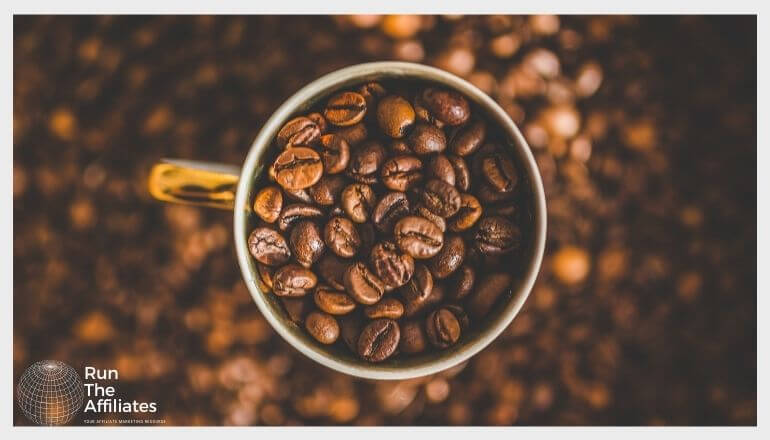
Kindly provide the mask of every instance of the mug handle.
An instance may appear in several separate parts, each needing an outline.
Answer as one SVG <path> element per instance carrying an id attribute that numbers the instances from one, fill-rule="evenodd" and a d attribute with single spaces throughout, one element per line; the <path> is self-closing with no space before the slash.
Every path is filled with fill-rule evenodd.
<path id="1" fill-rule="evenodd" d="M 240 174 L 240 168 L 236 166 L 208 162 L 176 159 L 162 159 L 151 168 L 148 180 L 148 188 L 151 195 L 157 200 L 168 202 L 209 207 L 233 211 L 237 185 Z"/>

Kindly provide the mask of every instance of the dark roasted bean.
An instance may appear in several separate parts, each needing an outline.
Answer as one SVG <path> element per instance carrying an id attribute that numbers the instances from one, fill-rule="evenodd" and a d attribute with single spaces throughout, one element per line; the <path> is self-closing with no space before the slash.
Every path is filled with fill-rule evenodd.
<path id="1" fill-rule="evenodd" d="M 510 288 L 513 278 L 511 274 L 499 272 L 487 275 L 477 282 L 474 291 L 470 297 L 467 304 L 472 315 L 476 318 L 480 318 L 486 316 L 492 308 L 496 301 Z"/>
<path id="2" fill-rule="evenodd" d="M 357 223 L 363 223 L 367 221 L 375 203 L 375 194 L 370 186 L 362 183 L 354 183 L 345 188 L 341 196 L 341 200 L 342 206 L 345 212 L 351 220 Z"/>
<path id="3" fill-rule="evenodd" d="M 314 273 L 310 270 L 299 265 L 294 264 L 290 264 L 280 268 L 274 273 L 273 282 L 273 290 L 276 295 L 291 297 L 304 296 L 316 286 L 317 279 Z"/>
<path id="4" fill-rule="evenodd" d="M 434 223 L 429 220 L 419 216 L 407 216 L 398 221 L 393 230 L 394 238 L 400 249 L 415 258 L 420 259 L 426 259 L 435 256 L 439 251 L 443 245 L 443 233 Z"/>
<path id="5" fill-rule="evenodd" d="M 356 226 L 349 219 L 342 217 L 334 217 L 329 220 L 324 229 L 324 239 L 328 247 L 336 254 L 341 257 L 348 258 L 352 257 L 358 252 L 361 242 Z"/>
<path id="6" fill-rule="evenodd" d="M 347 141 L 341 136 L 337 134 L 326 134 L 320 137 L 320 143 L 322 147 L 321 156 L 325 174 L 335 174 L 344 171 L 348 166 L 350 159 L 350 147 Z"/>
<path id="7" fill-rule="evenodd" d="M 399 350 L 407 354 L 415 354 L 425 351 L 427 344 L 427 338 L 423 329 L 424 323 L 420 320 L 410 320 L 402 323 L 400 327 L 401 338 L 399 344 Z"/>
<path id="8" fill-rule="evenodd" d="M 454 171 L 456 188 L 460 191 L 466 192 L 470 190 L 471 178 L 470 170 L 464 159 L 458 156 L 452 155 L 447 155 L 447 158 L 452 165 Z"/>
<path id="9" fill-rule="evenodd" d="M 454 215 L 459 209 L 461 205 L 461 200 L 460 193 L 452 186 L 441 180 L 433 179 L 427 182 L 424 189 L 421 193 L 421 197 L 424 204 L 430 211 L 444 218 L 448 218 Z"/>
<path id="10" fill-rule="evenodd" d="M 446 147 L 446 137 L 443 131 L 435 126 L 423 123 L 418 123 L 406 138 L 406 142 L 410 149 L 419 155 L 425 155 L 433 153 L 441 153 Z"/>
<path id="11" fill-rule="evenodd" d="M 332 253 L 326 252 L 317 262 L 315 267 L 318 274 L 326 283 L 336 290 L 345 290 L 344 279 L 345 272 L 351 263 L 341 259 Z"/>
<path id="12" fill-rule="evenodd" d="M 461 331 L 460 325 L 457 319 L 453 313 L 444 307 L 429 314 L 426 320 L 426 335 L 431 344 L 439 348 L 445 348 L 454 344 L 459 340 Z"/>
<path id="13" fill-rule="evenodd" d="M 385 285 L 383 281 L 373 273 L 361 262 L 356 262 L 348 267 L 344 275 L 344 283 L 345 289 L 357 302 L 367 305 L 373 304 L 379 301 L 384 293 L 385 289 Z"/>
<path id="14" fill-rule="evenodd" d="M 384 163 L 381 174 L 383 184 L 389 189 L 402 192 L 406 191 L 418 183 L 422 180 L 422 161 L 414 156 L 405 155 L 391 158 Z"/>
<path id="15" fill-rule="evenodd" d="M 368 324 L 363 330 L 358 340 L 358 354 L 367 361 L 374 362 L 380 362 L 391 356 L 396 350 L 398 346 L 400 338 L 400 332 L 399 327 L 396 321 L 389 319 L 377 319 Z"/>
<path id="16" fill-rule="evenodd" d="M 292 204 L 284 207 L 278 219 L 278 225 L 280 230 L 283 231 L 289 229 L 292 225 L 298 221 L 306 219 L 308 220 L 320 218 L 324 213 L 317 207 L 307 204 Z"/>
<path id="17" fill-rule="evenodd" d="M 475 271 L 471 266 L 464 264 L 450 277 L 448 284 L 449 288 L 448 297 L 450 300 L 459 301 L 464 299 L 472 292 L 475 281 Z"/>
<path id="18" fill-rule="evenodd" d="M 379 231 L 387 234 L 391 232 L 395 223 L 404 216 L 409 214 L 409 202 L 404 192 L 390 192 L 381 198 L 377 204 L 372 214 L 372 221 Z"/>
<path id="19" fill-rule="evenodd" d="M 319 182 L 312 186 L 308 190 L 313 202 L 320 205 L 325 206 L 333 205 L 339 202 L 341 193 L 348 182 L 344 176 L 340 175 L 331 175 L 322 177 Z"/>
<path id="20" fill-rule="evenodd" d="M 434 118 L 448 125 L 458 125 L 467 121 L 470 116 L 470 107 L 466 99 L 459 93 L 453 90 L 429 87 L 424 90 L 419 96 L 421 102 Z"/>
<path id="21" fill-rule="evenodd" d="M 251 254 L 258 262 L 271 266 L 276 266 L 281 265 L 287 262 L 291 256 L 291 251 L 284 237 L 274 230 L 266 227 L 258 227 L 249 235 L 248 242 L 248 247 Z"/>
<path id="22" fill-rule="evenodd" d="M 451 231 L 458 232 L 464 231 L 471 228 L 478 221 L 482 214 L 482 207 L 478 200 L 473 196 L 469 194 L 463 193 L 461 196 L 461 204 L 460 208 L 454 217 L 448 221 L 448 226 Z"/>
<path id="23" fill-rule="evenodd" d="M 311 221 L 306 220 L 302 220 L 295 225 L 291 230 L 289 242 L 294 256 L 298 263 L 307 268 L 311 266 L 318 260 L 325 250 L 325 244 L 321 237 L 321 232 L 317 224 Z"/>
<path id="24" fill-rule="evenodd" d="M 463 127 L 454 135 L 449 144 L 450 151 L 459 156 L 466 156 L 472 154 L 481 146 L 485 139 L 486 133 L 486 125 L 482 120 L 477 120 Z"/>
<path id="25" fill-rule="evenodd" d="M 400 287 L 407 283 L 414 273 L 414 260 L 410 255 L 403 252 L 391 241 L 384 241 L 375 245 L 371 251 L 369 260 L 375 274 L 385 283 L 386 287 L 391 289 Z"/>
<path id="26" fill-rule="evenodd" d="M 521 233 L 519 228 L 509 220 L 501 216 L 489 216 L 480 220 L 474 237 L 476 242 L 476 246 L 485 254 L 492 255 L 497 255 L 509 253 L 519 247 L 521 240 Z"/>
<path id="27" fill-rule="evenodd" d="M 428 266 L 434 278 L 441 279 L 445 278 L 452 274 L 462 263 L 466 255 L 464 240 L 458 235 L 450 235 L 445 238 L 444 245 L 437 255 L 428 261 Z"/>

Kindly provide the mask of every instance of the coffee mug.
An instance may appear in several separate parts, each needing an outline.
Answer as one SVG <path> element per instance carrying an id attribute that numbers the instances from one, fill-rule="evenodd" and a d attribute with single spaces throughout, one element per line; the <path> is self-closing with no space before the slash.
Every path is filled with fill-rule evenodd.
<path id="1" fill-rule="evenodd" d="M 401 62 L 375 62 L 346 67 L 321 77 L 301 89 L 282 104 L 265 123 L 253 143 L 241 167 L 185 160 L 163 160 L 154 166 L 149 175 L 149 191 L 157 200 L 234 210 L 234 241 L 243 278 L 256 304 L 269 323 L 288 343 L 307 356 L 325 366 L 344 373 L 364 378 L 382 380 L 406 379 L 428 375 L 453 367 L 475 355 L 495 339 L 514 319 L 531 291 L 542 262 L 546 235 L 546 204 L 541 177 L 530 149 L 516 125 L 499 105 L 483 92 L 468 82 L 450 73 L 424 65 Z M 520 279 L 515 280 L 508 293 L 498 304 L 496 311 L 488 315 L 487 320 L 451 348 L 404 359 L 395 359 L 376 364 L 367 362 L 338 347 L 318 344 L 306 331 L 291 320 L 276 297 L 261 291 L 256 264 L 248 251 L 247 238 L 256 216 L 250 205 L 259 189 L 255 183 L 269 165 L 266 157 L 276 135 L 285 122 L 339 91 L 365 82 L 397 79 L 416 80 L 437 84 L 460 92 L 486 112 L 491 123 L 497 124 L 530 183 L 533 222 L 531 244 L 528 250 L 527 266 Z"/>

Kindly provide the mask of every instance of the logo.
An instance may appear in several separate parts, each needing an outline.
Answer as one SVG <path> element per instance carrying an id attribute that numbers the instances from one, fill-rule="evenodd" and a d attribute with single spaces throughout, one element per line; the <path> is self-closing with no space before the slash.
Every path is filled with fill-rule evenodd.
<path id="1" fill-rule="evenodd" d="M 84 401 L 84 388 L 80 377 L 72 367 L 62 362 L 54 360 L 45 360 L 36 363 L 27 368 L 20 379 L 17 389 L 17 397 L 20 408 L 29 420 L 39 425 L 50 426 L 57 426 L 67 424 L 79 411 Z"/>

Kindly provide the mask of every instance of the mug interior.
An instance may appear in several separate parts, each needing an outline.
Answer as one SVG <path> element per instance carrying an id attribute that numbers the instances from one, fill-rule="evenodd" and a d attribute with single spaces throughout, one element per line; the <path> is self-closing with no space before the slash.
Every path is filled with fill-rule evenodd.
<path id="1" fill-rule="evenodd" d="M 519 130 L 503 110 L 489 97 L 470 83 L 444 71 L 423 65 L 399 62 L 379 62 L 352 66 L 328 74 L 312 82 L 297 92 L 279 107 L 263 127 L 254 142 L 243 165 L 235 201 L 234 230 L 236 249 L 241 270 L 249 290 L 261 312 L 279 334 L 294 347 L 312 359 L 332 369 L 355 376 L 372 379 L 406 379 L 435 373 L 459 364 L 474 355 L 495 339 L 509 324 L 521 308 L 533 285 L 541 264 L 545 240 L 546 217 L 545 202 L 541 178 L 530 150 Z M 248 252 L 247 237 L 256 222 L 256 214 L 248 207 L 260 186 L 256 185 L 269 165 L 269 150 L 277 133 L 285 122 L 300 113 L 305 113 L 335 92 L 369 81 L 384 80 L 410 79 L 438 84 L 457 90 L 486 113 L 486 118 L 495 124 L 514 154 L 517 163 L 527 178 L 530 191 L 532 214 L 531 238 L 528 242 L 528 247 L 516 267 L 511 268 L 516 274 L 514 282 L 504 298 L 498 299 L 498 306 L 484 318 L 485 322 L 475 326 L 454 346 L 444 350 L 432 351 L 402 359 L 394 359 L 374 364 L 362 360 L 338 344 L 323 346 L 317 342 L 300 326 L 291 321 L 276 296 L 262 292 L 257 282 L 258 275 L 255 262 Z"/>

